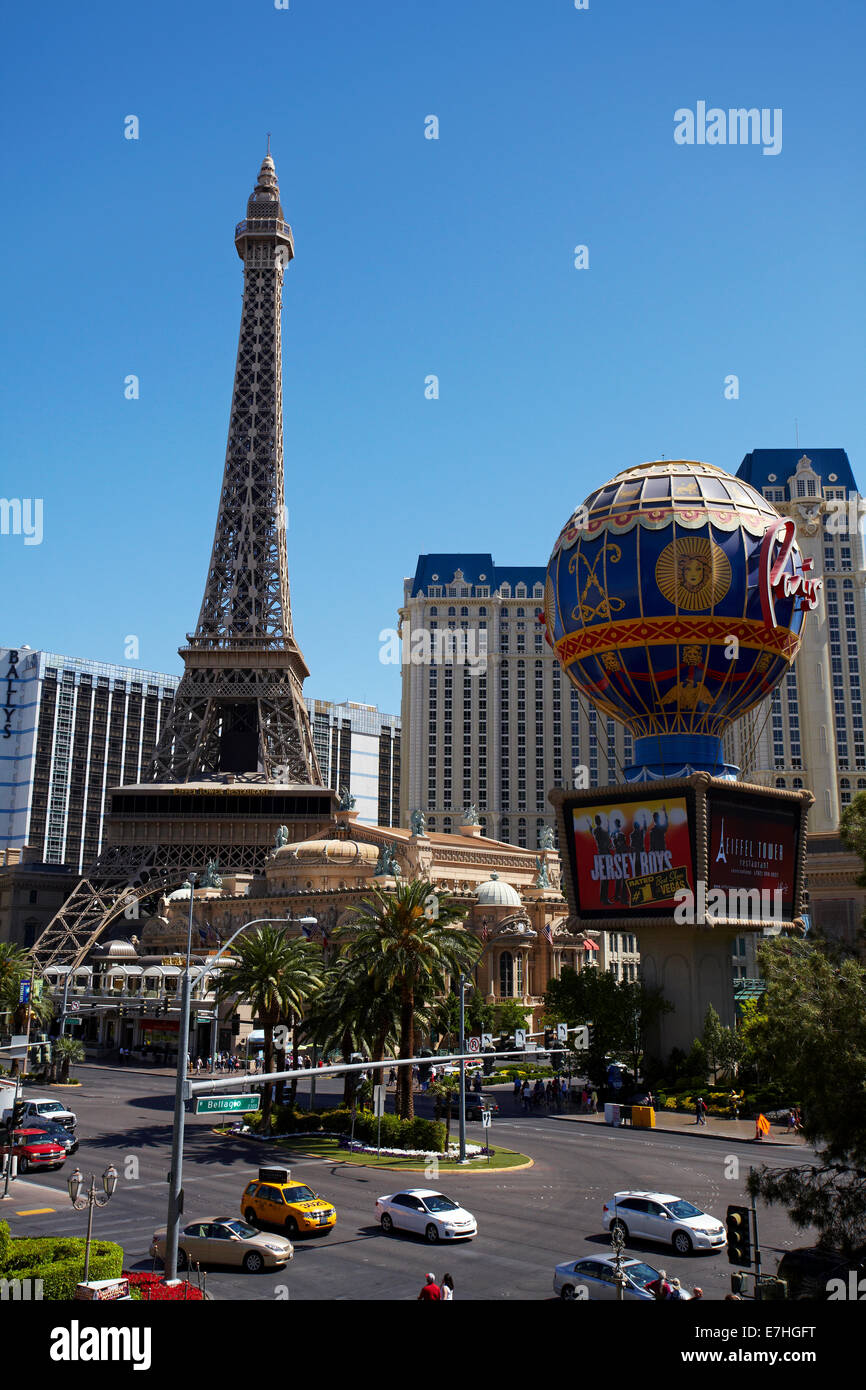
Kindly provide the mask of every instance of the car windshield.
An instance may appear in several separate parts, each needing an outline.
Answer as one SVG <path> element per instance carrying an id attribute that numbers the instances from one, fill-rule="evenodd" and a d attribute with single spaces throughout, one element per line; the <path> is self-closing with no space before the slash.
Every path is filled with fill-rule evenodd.
<path id="1" fill-rule="evenodd" d="M 284 1195 L 287 1202 L 300 1202 L 304 1201 L 315 1200 L 317 1195 L 307 1186 L 303 1185 L 298 1185 L 290 1188 L 284 1189 Z"/>
<path id="2" fill-rule="evenodd" d="M 658 1272 L 651 1267 L 641 1262 L 637 1262 L 626 1266 L 625 1271 L 628 1277 L 633 1283 L 642 1288 L 646 1288 L 649 1283 L 658 1277 Z"/>
<path id="3" fill-rule="evenodd" d="M 53 1101 L 47 1102 L 39 1102 L 37 1106 L 39 1113 L 43 1115 L 60 1112 L 63 1112 L 64 1108 L 59 1102 Z"/>
<path id="4" fill-rule="evenodd" d="M 429 1212 L 434 1213 L 457 1210 L 460 1206 L 451 1199 L 443 1195 L 440 1194 L 436 1195 L 428 1196 L 423 1199 L 424 1205 Z"/>
<path id="5" fill-rule="evenodd" d="M 691 1203 L 682 1199 L 664 1204 L 666 1209 L 676 1218 L 681 1219 L 691 1218 L 704 1215 L 702 1211 Z"/>
<path id="6" fill-rule="evenodd" d="M 238 1219 L 219 1223 L 225 1228 L 241 1238 L 246 1239 L 252 1238 L 260 1234 L 257 1229 Z"/>

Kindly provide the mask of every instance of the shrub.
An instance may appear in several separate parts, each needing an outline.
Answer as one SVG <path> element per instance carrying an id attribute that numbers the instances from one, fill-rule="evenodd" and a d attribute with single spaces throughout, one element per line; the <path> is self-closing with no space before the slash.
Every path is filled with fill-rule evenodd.
<path id="1" fill-rule="evenodd" d="M 0 1255 L 5 1249 L 6 1253 L 0 1272 L 6 1278 L 11 1272 L 17 1280 L 38 1279 L 43 1280 L 43 1299 L 50 1301 L 68 1301 L 74 1298 L 75 1288 L 83 1279 L 86 1240 L 79 1238 L 63 1238 L 47 1237 L 10 1239 L 6 1245 L 0 1235 Z M 113 1242 L 93 1240 L 91 1244 L 89 1279 L 95 1280 L 121 1277 L 123 1261 L 123 1248 Z"/>

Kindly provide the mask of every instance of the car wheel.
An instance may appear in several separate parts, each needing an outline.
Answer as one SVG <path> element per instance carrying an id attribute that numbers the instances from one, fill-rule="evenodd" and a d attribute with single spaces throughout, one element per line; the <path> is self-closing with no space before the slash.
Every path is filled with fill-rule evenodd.
<path id="1" fill-rule="evenodd" d="M 258 1273 L 262 1268 L 264 1264 L 263 1256 L 259 1252 L 252 1251 L 245 1256 L 243 1262 L 243 1268 L 250 1273 Z"/>
<path id="2" fill-rule="evenodd" d="M 247 1208 L 244 1214 L 244 1218 L 247 1223 L 251 1225 L 255 1225 L 256 1219 L 256 1214 L 252 1208 Z"/>
<path id="3" fill-rule="evenodd" d="M 19 1173 L 27 1173 L 30 1167 L 28 1159 L 22 1156 L 19 1160 L 18 1165 L 18 1169 Z"/>
<path id="4" fill-rule="evenodd" d="M 384 1213 L 381 1217 L 381 1226 L 382 1230 L 386 1235 L 390 1235 L 393 1231 L 393 1221 L 391 1217 L 388 1213 Z"/>
<path id="5" fill-rule="evenodd" d="M 681 1231 L 675 1233 L 672 1242 L 673 1247 L 676 1252 L 681 1255 L 688 1255 L 692 1253 L 693 1247 L 691 1239 L 687 1233 Z"/>
<path id="6" fill-rule="evenodd" d="M 428 1243 L 435 1244 L 439 1243 L 440 1237 L 438 1228 L 433 1223 L 429 1223 L 425 1230 L 425 1237 Z"/>
<path id="7" fill-rule="evenodd" d="M 621 1220 L 617 1219 L 611 1224 L 611 1233 L 616 1230 L 619 1230 L 622 1236 L 624 1242 L 628 1242 L 629 1234 L 627 1226 Z"/>
<path id="8" fill-rule="evenodd" d="M 187 1270 L 189 1266 L 189 1262 L 187 1254 L 185 1250 L 179 1247 L 177 1253 L 177 1268 L 179 1271 L 183 1270 L 183 1271 Z"/>
<path id="9" fill-rule="evenodd" d="M 297 1238 L 299 1234 L 299 1228 L 296 1220 L 291 1216 L 286 1219 L 285 1225 L 286 1233 L 291 1239 Z"/>
<path id="10" fill-rule="evenodd" d="M 567 1284 L 562 1287 L 560 1294 L 561 1300 L 572 1301 L 576 1299 L 576 1294 L 575 1285 Z"/>

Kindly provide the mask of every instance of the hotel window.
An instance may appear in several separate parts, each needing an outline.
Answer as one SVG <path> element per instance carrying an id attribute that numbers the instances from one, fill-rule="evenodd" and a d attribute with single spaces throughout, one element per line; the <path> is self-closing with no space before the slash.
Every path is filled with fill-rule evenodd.
<path id="1" fill-rule="evenodd" d="M 500 993 L 501 997 L 513 997 L 514 991 L 514 977 L 513 958 L 511 953 L 506 951 L 500 955 L 499 966 Z"/>

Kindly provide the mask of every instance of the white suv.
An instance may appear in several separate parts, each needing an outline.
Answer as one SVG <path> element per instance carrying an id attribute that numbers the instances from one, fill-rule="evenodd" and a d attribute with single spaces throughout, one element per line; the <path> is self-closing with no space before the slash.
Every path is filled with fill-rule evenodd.
<path id="1" fill-rule="evenodd" d="M 632 1190 L 617 1192 L 611 1203 L 605 1203 L 603 1210 L 603 1225 L 608 1231 L 619 1225 L 626 1241 L 631 1237 L 671 1246 L 678 1254 L 686 1255 L 697 1249 L 710 1250 L 723 1250 L 727 1243 L 725 1228 L 720 1222 L 691 1203 L 673 1194 Z"/>

